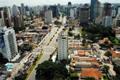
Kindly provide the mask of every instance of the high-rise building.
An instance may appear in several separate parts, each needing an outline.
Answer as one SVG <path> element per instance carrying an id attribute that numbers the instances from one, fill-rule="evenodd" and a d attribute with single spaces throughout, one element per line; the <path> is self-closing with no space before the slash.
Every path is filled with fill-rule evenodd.
<path id="1" fill-rule="evenodd" d="M 8 16 L 4 15 L 4 10 L 2 11 L 0 11 L 0 52 L 4 57 L 10 61 L 15 58 L 16 55 L 18 55 L 17 43 L 16 42 L 15 31 L 14 31 L 12 27 L 11 29 L 11 25 L 8 29 L 6 26 L 5 20 L 7 17 Z"/>
<path id="2" fill-rule="evenodd" d="M 70 16 L 71 14 L 70 10 L 72 9 L 72 3 L 70 2 L 69 1 L 67 6 L 66 10 L 67 8 L 66 13 L 68 17 L 72 17 Z"/>
<path id="3" fill-rule="evenodd" d="M 14 58 L 15 58 L 16 55 L 18 55 L 17 43 L 16 43 L 15 30 L 14 32 L 13 28 L 9 27 L 10 28 L 5 27 L 5 24 L 4 26 L 3 21 L 1 21 L 0 24 L 0 53 L 6 58 L 10 61 Z M 0 16 L 0 20 L 3 20 L 1 18 L 3 17 Z"/>
<path id="4" fill-rule="evenodd" d="M 91 0 L 90 13 L 90 20 L 95 21 L 96 15 L 97 17 L 97 12 L 99 4 L 98 0 Z"/>
<path id="5" fill-rule="evenodd" d="M 120 14 L 120 7 L 118 7 L 117 10 L 117 16 L 119 16 Z"/>
<path id="6" fill-rule="evenodd" d="M 80 22 L 81 26 L 83 24 L 88 24 L 89 19 L 90 15 L 90 10 L 88 5 L 86 4 L 80 8 Z"/>
<path id="7" fill-rule="evenodd" d="M 2 17 L 1 19 L 3 20 L 6 27 L 11 27 L 11 15 L 10 8 L 8 7 L 1 7 L 0 10 L 1 13 L 2 11 L 2 14 L 0 14 Z"/>
<path id="8" fill-rule="evenodd" d="M 76 9 L 72 8 L 70 10 L 70 18 L 73 19 L 75 18 L 75 10 Z"/>
<path id="9" fill-rule="evenodd" d="M 103 16 L 111 16 L 112 12 L 112 5 L 109 3 L 104 3 L 104 7 Z"/>
<path id="10" fill-rule="evenodd" d="M 21 27 L 22 15 L 21 17 L 20 12 L 17 6 L 15 5 L 13 5 L 12 10 L 12 18 L 14 25 L 14 27 Z"/>
<path id="11" fill-rule="evenodd" d="M 4 26 L 5 25 L 4 20 L 3 10 L 0 10 L 0 24 L 1 22 L 0 26 Z"/>
<path id="12" fill-rule="evenodd" d="M 30 9 L 27 5 L 25 8 L 25 12 L 26 16 L 30 16 Z"/>
<path id="13" fill-rule="evenodd" d="M 72 4 L 71 2 L 70 2 L 68 2 L 68 6 L 70 6 L 71 8 Z"/>
<path id="14" fill-rule="evenodd" d="M 96 14 L 95 12 L 97 18 L 98 16 L 99 18 L 101 11 L 101 5 L 100 1 L 97 1 L 96 6 Z"/>
<path id="15" fill-rule="evenodd" d="M 118 16 L 117 14 L 117 17 L 113 20 L 114 22 L 114 27 L 120 27 L 120 15 Z"/>
<path id="16" fill-rule="evenodd" d="M 58 7 L 55 5 L 53 5 L 48 8 L 51 10 L 52 10 L 53 17 L 55 17 L 59 16 L 59 14 Z"/>
<path id="17" fill-rule="evenodd" d="M 95 20 L 96 25 L 97 24 L 101 24 L 102 22 L 103 17 L 103 13 L 104 9 L 103 11 L 104 5 L 102 4 L 100 4 L 97 11 L 98 11 L 98 14 Z"/>
<path id="18" fill-rule="evenodd" d="M 25 7 L 23 3 L 21 5 L 21 14 L 24 15 L 25 15 Z"/>
<path id="19" fill-rule="evenodd" d="M 58 61 L 65 59 L 69 58 L 68 57 L 68 40 L 67 33 L 64 31 L 60 33 L 58 37 Z"/>
<path id="20" fill-rule="evenodd" d="M 116 7 L 112 6 L 112 11 L 111 15 L 114 19 L 116 17 L 116 13 L 117 13 L 115 8 Z"/>
<path id="21" fill-rule="evenodd" d="M 102 24 L 103 26 L 108 27 L 112 27 L 112 16 L 105 16 L 104 18 L 103 16 Z"/>
<path id="22" fill-rule="evenodd" d="M 112 27 L 113 23 L 112 16 L 112 7 L 110 3 L 104 3 L 103 13 L 103 17 L 102 24 L 103 26 L 107 27 L 109 27 L 107 26 Z"/>
<path id="23" fill-rule="evenodd" d="M 45 12 L 45 23 L 49 23 L 47 24 L 52 23 L 53 16 L 52 11 L 53 10 L 49 10 Z"/>

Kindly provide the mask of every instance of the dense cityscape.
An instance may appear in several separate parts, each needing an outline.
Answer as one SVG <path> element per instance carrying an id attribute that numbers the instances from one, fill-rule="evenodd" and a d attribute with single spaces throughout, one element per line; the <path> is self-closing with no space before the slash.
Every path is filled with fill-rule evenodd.
<path id="1" fill-rule="evenodd" d="M 55 5 L 48 5 L 40 6 L 42 5 L 34 6 L 26 5 L 22 2 L 20 6 L 15 4 L 11 6 L 6 6 L 0 7 L 0 80 L 120 80 L 120 22 L 120 3 L 115 3 L 105 2 L 103 3 L 99 0 L 90 0 L 90 3 L 80 4 L 81 3 L 75 4 L 69 1 L 66 5 L 63 5 L 58 3 Z"/>

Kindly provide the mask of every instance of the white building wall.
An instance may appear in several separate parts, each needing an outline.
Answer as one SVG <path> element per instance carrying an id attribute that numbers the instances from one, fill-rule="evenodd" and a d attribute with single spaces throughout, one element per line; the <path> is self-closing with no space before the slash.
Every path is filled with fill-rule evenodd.
<path id="1" fill-rule="evenodd" d="M 102 26 L 103 24 L 105 27 L 109 27 L 107 26 L 112 27 L 112 16 L 106 16 L 104 17 L 103 18 Z"/>
<path id="2" fill-rule="evenodd" d="M 118 15 L 120 15 L 120 6 L 118 9 Z"/>
<path id="3" fill-rule="evenodd" d="M 116 10 L 114 8 L 112 11 L 112 17 L 115 17 L 116 15 Z"/>
<path id="4" fill-rule="evenodd" d="M 70 9 L 70 18 L 74 19 L 75 17 L 75 9 Z"/>
<path id="5" fill-rule="evenodd" d="M 67 35 L 65 35 L 62 33 L 61 33 L 58 38 L 58 59 L 59 61 L 65 59 L 69 58 L 68 57 L 68 40 Z"/>
<path id="6" fill-rule="evenodd" d="M 4 20 L 4 18 L 3 11 L 0 11 L 0 16 L 1 14 L 0 21 L 0 25 L 1 27 L 5 25 Z"/>
<path id="7" fill-rule="evenodd" d="M 52 19 L 53 17 L 52 12 L 53 11 L 49 10 L 45 12 L 45 23 L 52 23 Z"/>
<path id="8" fill-rule="evenodd" d="M 8 59 L 9 61 L 11 58 L 11 53 L 9 45 L 10 47 L 9 43 L 8 38 L 8 32 L 5 32 L 4 38 L 5 46 L 3 49 L 3 53 L 4 57 Z"/>
<path id="9" fill-rule="evenodd" d="M 4 57 L 8 59 L 9 61 L 13 59 L 14 57 L 18 55 L 18 51 L 16 39 L 15 32 L 12 28 L 8 28 L 4 27 L 0 29 L 0 32 L 5 33 L 3 35 L 4 41 L 3 41 L 5 45 L 3 48 L 0 48 L 0 53 L 2 53 Z"/>

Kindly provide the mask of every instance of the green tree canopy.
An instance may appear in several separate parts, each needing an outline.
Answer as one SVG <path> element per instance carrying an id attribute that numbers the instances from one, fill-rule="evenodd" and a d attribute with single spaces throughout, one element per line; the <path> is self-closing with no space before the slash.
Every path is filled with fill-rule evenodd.
<path id="1" fill-rule="evenodd" d="M 0 64 L 5 64 L 9 61 L 5 58 L 4 57 L 2 54 L 3 53 L 0 53 Z"/>
<path id="2" fill-rule="evenodd" d="M 65 80 L 66 79 L 68 75 L 68 71 L 67 70 L 63 65 L 55 63 L 51 61 L 47 61 L 43 62 L 41 65 L 40 63 L 36 69 L 36 80 Z"/>
<path id="3" fill-rule="evenodd" d="M 112 56 L 112 53 L 109 51 L 107 51 L 104 55 L 108 57 Z"/>
<path id="4" fill-rule="evenodd" d="M 105 73 L 109 73 L 108 72 L 110 68 L 108 65 L 103 65 L 103 66 Z"/>
<path id="5" fill-rule="evenodd" d="M 96 79 L 92 77 L 89 77 L 85 78 L 85 80 L 94 80 Z"/>

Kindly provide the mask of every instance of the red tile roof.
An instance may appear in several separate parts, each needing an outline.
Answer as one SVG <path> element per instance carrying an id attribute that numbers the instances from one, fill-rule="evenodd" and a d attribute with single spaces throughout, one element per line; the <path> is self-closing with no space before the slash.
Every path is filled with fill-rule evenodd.
<path id="1" fill-rule="evenodd" d="M 112 57 L 115 58 L 117 57 L 120 58 L 120 52 L 117 53 L 116 51 L 112 51 Z"/>
<path id="2" fill-rule="evenodd" d="M 96 79 L 96 80 L 100 80 L 101 76 L 102 78 L 102 73 L 96 69 L 92 68 L 84 68 L 86 69 L 82 69 L 82 71 L 80 75 L 82 78 L 88 77 L 92 77 Z"/>

